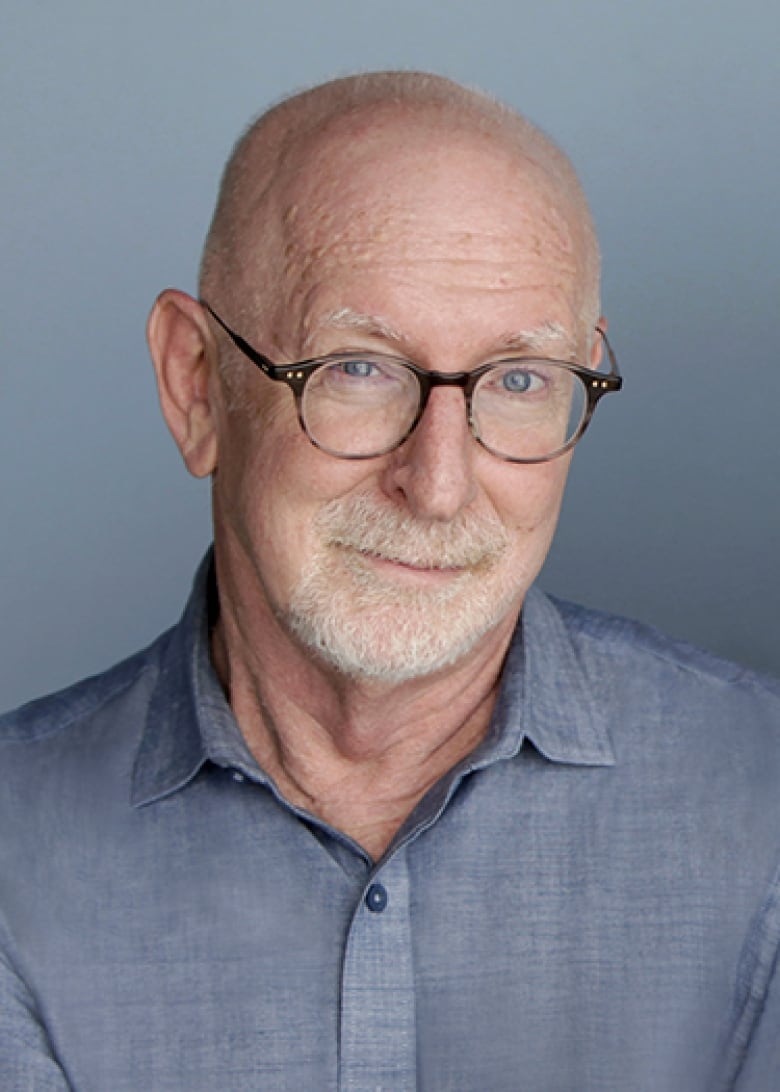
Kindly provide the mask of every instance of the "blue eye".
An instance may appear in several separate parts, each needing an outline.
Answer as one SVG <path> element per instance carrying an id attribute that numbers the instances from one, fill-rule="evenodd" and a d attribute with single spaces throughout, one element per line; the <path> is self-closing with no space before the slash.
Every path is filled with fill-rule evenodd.
<path id="1" fill-rule="evenodd" d="M 364 359 L 343 360 L 340 364 L 341 370 L 347 375 L 353 378 L 369 378 L 374 376 L 378 371 L 377 366 L 374 362 Z"/>
<path id="2" fill-rule="evenodd" d="M 403 364 L 390 358 L 381 359 L 368 356 L 357 355 L 353 357 L 346 356 L 325 361 L 323 365 L 316 373 L 316 388 L 321 389 L 328 389 L 339 392 L 339 396 L 343 397 L 349 392 L 350 397 L 357 396 L 363 398 L 369 395 L 387 397 L 395 387 L 416 389 L 416 381 Z"/>
<path id="3" fill-rule="evenodd" d="M 525 393 L 531 388 L 534 377 L 530 372 L 518 369 L 514 369 L 505 373 L 502 377 L 502 384 L 505 390 L 511 393 Z"/>

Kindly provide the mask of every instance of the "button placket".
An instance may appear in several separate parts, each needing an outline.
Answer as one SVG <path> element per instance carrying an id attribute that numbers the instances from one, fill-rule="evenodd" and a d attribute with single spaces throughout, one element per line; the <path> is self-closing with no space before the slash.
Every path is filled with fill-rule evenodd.
<path id="1" fill-rule="evenodd" d="M 339 1092 L 364 1092 L 366 1088 L 391 1090 L 395 1092 L 414 1092 L 416 1085 L 416 1037 L 409 880 L 405 849 L 401 848 L 380 870 L 365 890 L 353 916 L 347 940 L 342 971 L 339 1082 Z"/>

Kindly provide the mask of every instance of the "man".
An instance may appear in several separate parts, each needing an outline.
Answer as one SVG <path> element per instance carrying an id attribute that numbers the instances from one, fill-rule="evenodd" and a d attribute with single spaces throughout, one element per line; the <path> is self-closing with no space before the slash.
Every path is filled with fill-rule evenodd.
<path id="1" fill-rule="evenodd" d="M 569 162 L 537 129 L 504 107 L 435 76 L 378 74 L 336 81 L 290 99 L 260 119 L 238 145 L 227 168 L 203 259 L 199 300 L 169 289 L 154 304 L 148 331 L 164 415 L 191 474 L 213 478 L 214 541 L 180 625 L 125 665 L 13 714 L 2 723 L 0 1057 L 4 1089 L 142 1089 L 633 1090 L 692 1092 L 753 1072 L 765 1088 L 767 1064 L 746 1045 L 761 1038 L 778 932 L 772 882 L 780 839 L 780 692 L 769 683 L 626 622 L 554 602 L 532 587 L 553 536 L 571 454 L 600 397 L 621 386 L 598 303 L 598 247 L 585 201 Z"/>

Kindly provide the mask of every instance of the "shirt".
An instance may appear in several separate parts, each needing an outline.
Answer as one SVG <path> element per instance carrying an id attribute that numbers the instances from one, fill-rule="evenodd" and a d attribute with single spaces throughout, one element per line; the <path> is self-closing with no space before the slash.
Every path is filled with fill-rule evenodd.
<path id="1" fill-rule="evenodd" d="M 780 934 L 780 897 L 775 876 L 780 844 L 780 688 L 636 624 L 529 593 L 507 658 L 489 733 L 479 747 L 428 792 L 377 863 L 347 836 L 288 803 L 251 757 L 208 657 L 207 560 L 180 623 L 143 652 L 100 676 L 25 707 L 0 721 L 0 1086 L 4 1092 L 126 1092 L 284 1090 L 475 1092 L 681 1092 L 732 1087 L 739 1074 L 762 1092 L 776 1088 L 778 989 L 773 973 Z"/>

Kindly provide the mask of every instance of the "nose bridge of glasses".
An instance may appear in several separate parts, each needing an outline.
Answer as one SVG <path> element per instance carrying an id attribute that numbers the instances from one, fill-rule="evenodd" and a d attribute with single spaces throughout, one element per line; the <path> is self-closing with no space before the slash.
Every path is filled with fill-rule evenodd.
<path id="1" fill-rule="evenodd" d="M 431 371 L 414 367 L 414 373 L 418 380 L 420 391 L 420 399 L 417 420 L 422 416 L 428 404 L 430 396 L 435 387 L 456 387 L 463 391 L 467 410 L 470 416 L 471 393 L 475 380 L 471 373 L 465 372 L 446 373 L 437 371 Z"/>

